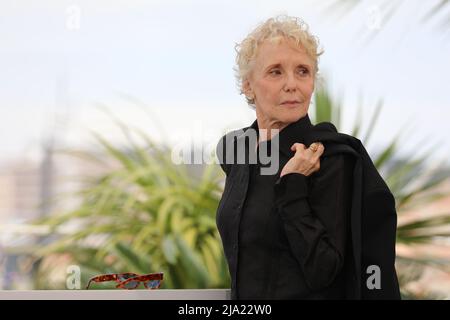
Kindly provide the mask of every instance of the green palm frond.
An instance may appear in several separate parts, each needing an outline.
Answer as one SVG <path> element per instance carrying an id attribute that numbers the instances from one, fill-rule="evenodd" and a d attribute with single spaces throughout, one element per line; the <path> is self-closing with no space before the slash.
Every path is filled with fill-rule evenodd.
<path id="1" fill-rule="evenodd" d="M 215 221 L 215 212 L 220 197 L 222 172 L 215 166 L 206 167 L 201 176 L 195 180 L 190 176 L 186 166 L 173 164 L 168 148 L 156 144 L 140 130 L 135 130 L 116 120 L 127 140 L 127 148 L 117 147 L 98 134 L 93 134 L 108 158 L 113 160 L 119 165 L 108 170 L 78 194 L 82 202 L 75 210 L 40 219 L 35 224 L 49 226 L 56 239 L 35 253 L 43 258 L 55 254 L 70 254 L 73 260 L 86 272 L 106 270 L 117 272 L 135 272 L 140 273 L 165 272 L 164 288 L 229 288 L 229 277 L 225 259 Z M 90 156 L 77 151 L 75 155 L 90 160 Z M 60 231 L 71 225 L 75 231 L 66 233 Z M 140 139 L 141 145 L 132 138 L 133 134 Z M 85 259 L 83 253 L 89 253 L 90 259 Z M 103 263 L 107 256 L 110 264 Z"/>

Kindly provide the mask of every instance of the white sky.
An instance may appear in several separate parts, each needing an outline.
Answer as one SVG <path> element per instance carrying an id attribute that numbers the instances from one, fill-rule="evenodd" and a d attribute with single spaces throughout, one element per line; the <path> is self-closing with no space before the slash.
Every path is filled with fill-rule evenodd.
<path id="1" fill-rule="evenodd" d="M 237 91 L 233 71 L 235 54 L 233 46 L 258 24 L 270 16 L 282 13 L 302 17 L 319 38 L 325 52 L 320 61 L 321 73 L 326 75 L 335 96 L 341 97 L 345 108 L 343 132 L 349 133 L 361 95 L 364 99 L 364 113 L 368 121 L 378 99 L 384 100 L 384 107 L 368 150 L 385 144 L 407 124 L 411 127 L 406 133 L 401 152 L 415 154 L 435 142 L 441 142 L 433 155 L 434 159 L 448 159 L 450 144 L 447 127 L 450 114 L 450 35 L 437 27 L 437 18 L 425 24 L 418 23 L 424 12 L 436 2 L 413 0 L 402 2 L 396 13 L 388 23 L 381 22 L 378 32 L 370 27 L 373 6 L 386 1 L 364 1 L 343 19 L 337 19 L 338 12 L 325 13 L 324 8 L 330 1 L 237 1 L 141 1 L 21 1 L 0 1 L 0 133 L 0 161 L 26 156 L 37 156 L 44 139 L 54 128 L 55 119 L 59 119 L 56 128 L 60 143 L 72 146 L 84 146 L 93 144 L 88 130 L 96 130 L 114 141 L 119 135 L 108 117 L 96 109 L 96 104 L 106 104 L 117 117 L 144 130 L 157 139 L 173 142 L 185 141 L 193 131 L 202 126 L 205 140 L 216 143 L 223 130 L 251 125 L 255 117 Z M 146 113 L 125 99 L 122 94 L 130 95 L 142 101 L 158 119 L 166 134 L 162 133 Z M 81 10 L 79 29 L 70 27 L 72 10 Z M 362 40 L 375 33 L 376 37 L 367 43 Z M 430 144 L 421 146 L 424 138 L 430 138 Z"/>

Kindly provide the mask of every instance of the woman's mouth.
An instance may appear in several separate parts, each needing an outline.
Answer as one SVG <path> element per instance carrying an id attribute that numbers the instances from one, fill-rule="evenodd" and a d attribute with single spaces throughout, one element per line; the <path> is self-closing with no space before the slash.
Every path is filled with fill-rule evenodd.
<path id="1" fill-rule="evenodd" d="M 300 104 L 300 102 L 296 100 L 291 100 L 293 101 L 285 101 L 280 104 L 284 106 L 292 107 L 296 106 Z"/>

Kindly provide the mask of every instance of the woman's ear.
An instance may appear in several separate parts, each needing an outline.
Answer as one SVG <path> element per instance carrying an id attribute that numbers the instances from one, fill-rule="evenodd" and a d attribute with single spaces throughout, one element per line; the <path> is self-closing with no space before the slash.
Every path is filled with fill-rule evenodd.
<path id="1" fill-rule="evenodd" d="M 247 79 L 245 79 L 242 84 L 242 90 L 244 94 L 245 94 L 248 99 L 254 99 L 255 97 L 254 93 L 251 87 L 250 81 Z"/>

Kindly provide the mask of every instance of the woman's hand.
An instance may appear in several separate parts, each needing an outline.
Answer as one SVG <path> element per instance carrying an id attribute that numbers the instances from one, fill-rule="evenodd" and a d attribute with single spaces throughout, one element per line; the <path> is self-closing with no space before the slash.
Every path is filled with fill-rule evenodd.
<path id="1" fill-rule="evenodd" d="M 291 146 L 291 150 L 295 151 L 295 155 L 289 160 L 283 168 L 281 172 L 280 177 L 289 173 L 299 173 L 308 176 L 320 169 L 320 157 L 324 151 L 324 147 L 322 143 L 318 142 L 313 142 L 307 150 L 304 144 L 296 143 Z M 313 150 L 316 148 L 316 151 Z"/>

